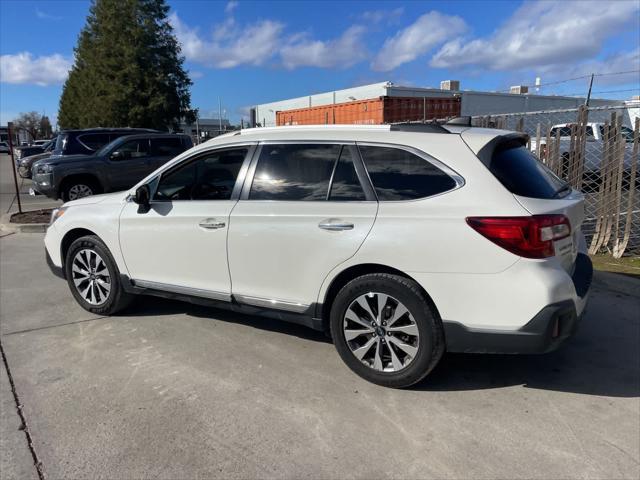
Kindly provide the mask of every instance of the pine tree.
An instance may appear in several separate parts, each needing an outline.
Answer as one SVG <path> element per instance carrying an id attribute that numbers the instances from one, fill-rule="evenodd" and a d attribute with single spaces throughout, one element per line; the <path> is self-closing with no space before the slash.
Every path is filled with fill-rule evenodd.
<path id="1" fill-rule="evenodd" d="M 183 67 L 184 58 L 180 55 L 180 48 L 167 17 L 169 9 L 164 0 L 94 0 L 85 26 L 81 32 L 75 50 L 75 63 L 63 88 L 60 104 L 58 123 L 63 128 L 118 127 L 143 127 L 160 129 L 175 128 L 182 118 L 192 123 L 194 115 L 190 107 L 190 87 L 192 83 Z"/>

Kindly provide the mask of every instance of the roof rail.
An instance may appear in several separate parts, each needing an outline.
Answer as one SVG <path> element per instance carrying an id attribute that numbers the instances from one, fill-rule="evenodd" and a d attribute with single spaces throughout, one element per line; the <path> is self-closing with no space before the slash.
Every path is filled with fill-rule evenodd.
<path id="1" fill-rule="evenodd" d="M 410 132 L 427 133 L 444 133 L 449 134 L 450 132 L 441 125 L 437 123 L 397 123 L 390 125 L 390 131 Z"/>
<path id="2" fill-rule="evenodd" d="M 472 121 L 471 116 L 460 116 L 452 119 L 446 122 L 445 125 L 465 126 L 470 127 L 472 126 Z"/>

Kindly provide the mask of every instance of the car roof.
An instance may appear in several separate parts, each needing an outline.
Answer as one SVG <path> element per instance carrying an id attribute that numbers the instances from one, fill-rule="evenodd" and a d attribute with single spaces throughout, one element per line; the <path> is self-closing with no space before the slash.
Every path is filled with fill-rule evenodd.
<path id="1" fill-rule="evenodd" d="M 138 132 L 161 133 L 165 133 L 158 130 L 150 129 L 146 128 L 124 127 L 117 128 L 101 127 L 94 127 L 96 128 L 80 129 L 72 129 L 64 130 L 60 133 L 109 133 L 132 132 Z"/>

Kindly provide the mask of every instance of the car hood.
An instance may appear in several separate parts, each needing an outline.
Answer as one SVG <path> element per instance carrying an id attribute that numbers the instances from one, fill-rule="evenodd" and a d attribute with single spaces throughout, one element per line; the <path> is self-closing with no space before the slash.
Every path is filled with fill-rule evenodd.
<path id="1" fill-rule="evenodd" d="M 84 161 L 90 161 L 97 157 L 90 155 L 76 154 L 74 155 L 52 155 L 38 162 L 40 164 L 48 163 L 51 164 L 72 163 Z"/>
<path id="2" fill-rule="evenodd" d="M 127 191 L 122 191 L 118 192 L 110 193 L 106 194 L 94 195 L 67 202 L 64 205 L 64 207 L 80 206 L 84 205 L 88 205 L 100 203 L 121 203 L 127 195 Z"/>
<path id="3" fill-rule="evenodd" d="M 51 156 L 51 152 L 45 152 L 39 154 L 33 155 L 26 157 L 24 157 L 20 159 L 20 163 L 24 164 L 31 163 L 48 158 Z"/>

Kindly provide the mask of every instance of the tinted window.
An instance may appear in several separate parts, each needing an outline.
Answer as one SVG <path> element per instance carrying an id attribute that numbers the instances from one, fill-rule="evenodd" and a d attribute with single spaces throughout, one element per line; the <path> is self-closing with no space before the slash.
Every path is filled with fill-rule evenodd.
<path id="1" fill-rule="evenodd" d="M 78 140 L 81 144 L 89 149 L 94 151 L 99 149 L 103 146 L 110 142 L 110 138 L 109 134 L 105 133 L 95 133 L 93 134 L 83 134 L 78 136 Z"/>
<path id="2" fill-rule="evenodd" d="M 297 145 L 283 144 L 279 145 L 263 145 L 251 187 L 249 198 L 253 200 L 276 200 L 309 201 L 326 200 L 332 171 L 341 149 L 340 145 L 311 144 Z"/>
<path id="3" fill-rule="evenodd" d="M 365 201 L 365 195 L 357 176 L 353 161 L 351 147 L 344 146 L 334 172 L 329 196 L 329 200 L 338 201 Z"/>
<path id="4" fill-rule="evenodd" d="M 161 156 L 166 156 L 171 157 L 176 156 L 181 153 L 184 149 L 182 145 L 182 140 L 179 136 L 175 138 L 151 138 L 151 151 L 152 155 Z"/>
<path id="5" fill-rule="evenodd" d="M 424 159 L 410 152 L 392 147 L 360 146 L 360 151 L 379 200 L 381 201 L 408 200 L 423 198 L 444 192 L 454 188 L 456 184 L 452 178 L 435 166 Z"/>
<path id="6" fill-rule="evenodd" d="M 163 175 L 159 183 L 155 196 L 155 200 L 226 200 L 230 199 L 240 169 L 248 151 L 246 148 L 213 152 L 181 166 Z"/>
<path id="7" fill-rule="evenodd" d="M 121 159 L 134 159 L 141 158 L 149 156 L 149 139 L 137 139 L 124 142 L 119 146 L 114 149 L 122 155 Z"/>
<path id="8" fill-rule="evenodd" d="M 567 184 L 560 179 L 543 164 L 524 146 L 510 147 L 505 148 L 498 148 L 493 155 L 489 168 L 494 175 L 511 193 L 522 196 L 535 198 L 548 199 L 557 197 L 562 193 L 571 191 L 564 188 Z"/>

